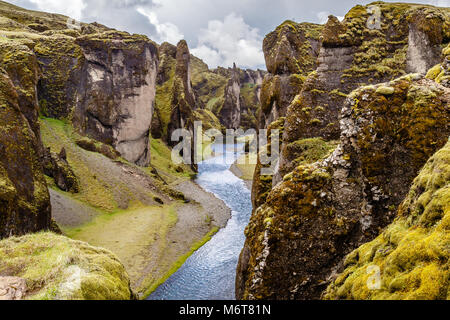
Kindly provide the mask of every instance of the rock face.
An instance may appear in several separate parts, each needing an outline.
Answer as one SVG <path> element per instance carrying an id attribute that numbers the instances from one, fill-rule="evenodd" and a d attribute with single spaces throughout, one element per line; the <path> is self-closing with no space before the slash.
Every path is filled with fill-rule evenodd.
<path id="1" fill-rule="evenodd" d="M 38 95 L 41 113 L 50 117 L 70 119 L 78 132 L 113 146 L 128 161 L 144 166 L 148 164 L 150 160 L 148 141 L 155 97 L 155 87 L 158 58 L 156 45 L 144 36 L 134 35 L 109 29 L 105 27 L 85 25 L 80 31 L 73 30 L 70 36 L 63 34 L 40 35 L 35 39 L 34 51 L 42 71 L 42 76 L 38 84 Z"/>
<path id="2" fill-rule="evenodd" d="M 274 186 L 281 181 L 283 176 L 294 169 L 295 159 L 301 155 L 288 146 L 303 138 L 321 137 L 328 141 L 335 140 L 339 137 L 339 128 L 338 121 L 341 108 L 347 94 L 362 85 L 380 83 L 391 80 L 410 72 L 424 73 L 430 68 L 441 61 L 441 44 L 448 35 L 442 26 L 450 21 L 448 10 L 407 4 L 395 5 L 379 3 L 376 8 L 357 6 L 351 9 L 342 23 L 335 17 L 331 16 L 324 27 L 322 34 L 322 44 L 318 57 L 318 66 L 316 71 L 308 75 L 301 92 L 292 102 L 288 109 L 289 115 L 286 120 L 279 170 L 273 181 Z M 379 28 L 371 29 L 368 23 L 378 9 L 381 15 Z M 394 30 L 391 25 L 399 25 Z"/>
<path id="3" fill-rule="evenodd" d="M 257 119 L 260 108 L 260 97 L 263 78 L 266 72 L 261 70 L 252 70 L 248 69 L 244 70 L 236 67 L 232 68 L 227 68 L 219 67 L 211 71 L 203 61 L 191 55 L 192 67 L 193 65 L 192 73 L 193 87 L 196 93 L 201 109 L 211 111 L 220 121 L 222 128 L 218 127 L 217 129 L 234 128 L 242 128 L 245 130 L 252 128 L 257 128 L 258 123 Z"/>
<path id="4" fill-rule="evenodd" d="M 320 32 L 323 27 L 319 25 L 304 23 L 299 24 L 291 21 L 285 21 L 282 25 L 265 37 L 263 44 L 263 49 L 265 57 L 267 69 L 269 74 L 265 75 L 262 85 L 261 96 L 261 113 L 259 121 L 260 128 L 266 127 L 272 122 L 286 115 L 287 108 L 292 100 L 300 91 L 306 76 L 317 67 L 317 56 L 319 52 L 319 40 Z"/>
<path id="5" fill-rule="evenodd" d="M 450 112 L 448 108 L 449 90 L 417 74 L 401 78 L 388 84 L 361 88 L 352 93 L 346 100 L 342 112 L 340 145 L 327 159 L 311 164 L 300 165 L 269 193 L 266 202 L 256 209 L 246 230 L 247 240 L 240 258 L 236 285 L 237 297 L 248 299 L 318 299 L 333 273 L 338 269 L 344 256 L 363 243 L 371 240 L 395 217 L 395 210 L 407 193 L 409 185 L 430 156 L 446 143 L 450 131 L 449 124 Z M 380 89 L 388 86 L 394 88 L 394 92 L 388 96 Z"/>
<path id="6" fill-rule="evenodd" d="M 227 128 L 234 129 L 238 129 L 240 125 L 241 119 L 240 93 L 241 86 L 239 80 L 239 74 L 235 64 L 234 63 L 233 69 L 231 72 L 231 77 L 229 80 L 224 92 L 224 103 L 220 111 L 219 119 L 220 119 L 222 124 Z"/>
<path id="7" fill-rule="evenodd" d="M 168 43 L 164 43 L 159 47 L 160 57 L 160 65 L 157 77 L 157 87 L 155 117 L 155 128 L 152 128 L 152 135 L 162 137 L 164 141 L 170 145 L 175 145 L 171 140 L 172 132 L 177 129 L 186 128 L 193 131 L 194 112 L 197 108 L 197 98 L 191 84 L 191 56 L 186 42 L 181 40 L 176 47 Z"/>
<path id="8" fill-rule="evenodd" d="M 171 99 L 170 120 L 168 127 L 168 135 L 167 139 L 170 145 L 173 145 L 171 138 L 173 131 L 177 129 L 185 128 L 194 133 L 194 112 L 197 108 L 197 100 L 191 84 L 191 78 L 190 55 L 188 47 L 186 42 L 183 40 L 177 44 L 175 60 L 176 61 L 172 95 Z"/>
<path id="9" fill-rule="evenodd" d="M 280 127 L 283 132 L 281 154 L 276 174 L 272 177 L 259 175 L 260 165 L 256 168 L 252 193 L 254 209 L 250 223 L 246 231 L 247 241 L 241 255 L 237 272 L 236 293 L 238 298 L 255 299 L 318 299 L 333 275 L 339 269 L 345 255 L 363 243 L 374 239 L 383 228 L 393 220 L 396 208 L 404 198 L 412 181 L 421 167 L 436 150 L 444 145 L 448 134 L 448 91 L 445 78 L 447 58 L 427 76 L 428 80 L 421 75 L 408 75 L 391 82 L 352 91 L 362 85 L 390 81 L 409 72 L 424 72 L 442 59 L 441 45 L 449 40 L 449 9 L 421 5 L 377 3 L 375 7 L 355 6 L 346 16 L 343 22 L 331 16 L 321 32 L 316 69 L 305 76 L 294 98 L 289 103 L 285 120 L 280 108 L 264 108 L 266 92 L 280 92 L 279 88 L 289 89 L 277 79 L 262 89 L 262 124 L 266 125 L 278 117 L 269 127 Z M 269 45 L 265 50 L 269 72 L 289 71 L 293 65 L 288 63 L 282 67 L 267 57 L 271 50 Z M 380 28 L 371 28 L 367 22 L 372 20 L 374 10 L 381 10 Z M 285 23 L 276 30 L 295 30 Z M 272 42 L 275 49 L 280 47 L 281 40 Z M 266 41 L 281 34 L 275 31 Z M 421 138 L 413 132 L 421 132 Z"/>
<path id="10" fill-rule="evenodd" d="M 155 97 L 155 87 L 158 59 L 157 46 L 146 37 L 113 30 L 97 24 L 83 24 L 80 29 L 67 29 L 66 18 L 58 15 L 47 17 L 44 13 L 41 18 L 44 26 L 48 26 L 47 30 L 39 32 L 21 23 L 38 19 L 36 14 L 18 9 L 4 12 L 10 27 L 14 24 L 14 31 L 21 31 L 21 36 L 15 41 L 24 42 L 32 49 L 32 59 L 37 60 L 40 70 L 37 92 L 41 114 L 55 118 L 70 120 L 78 132 L 113 146 L 126 160 L 143 166 L 148 165 L 150 158 L 148 147 L 148 141 Z"/>
<path id="11" fill-rule="evenodd" d="M 115 32 L 109 32 L 99 35 L 95 34 L 77 38 L 76 43 L 81 47 L 86 63 L 83 67 L 83 74 L 78 92 L 78 103 L 75 108 L 73 123 L 84 133 L 102 142 L 112 144 L 119 153 L 127 160 L 142 166 L 148 165 L 150 161 L 150 154 L 148 146 L 155 96 L 156 75 L 158 59 L 156 46 L 143 36 L 131 36 L 127 34 Z"/>
<path id="12" fill-rule="evenodd" d="M 409 299 L 438 299 L 449 300 L 448 281 L 449 273 L 448 266 L 450 255 L 448 248 L 450 224 L 450 189 L 449 185 L 450 177 L 450 141 L 446 146 L 435 154 L 427 163 L 414 181 L 406 198 L 398 209 L 396 220 L 374 240 L 365 244 L 347 256 L 344 262 L 345 271 L 338 276 L 328 288 L 325 295 L 325 299 Z M 377 273 L 372 271 L 375 266 L 379 272 L 377 279 Z M 372 290 L 367 286 L 368 282 L 373 284 Z"/>
<path id="13" fill-rule="evenodd" d="M 51 220 L 51 214 L 49 194 L 40 161 L 43 151 L 37 119 L 38 109 L 36 95 L 36 89 L 38 70 L 36 60 L 30 49 L 25 44 L 5 42 L 0 45 L 0 59 L 2 67 L 0 71 L 0 239 L 13 235 L 18 235 L 50 228 Z"/>
<path id="14" fill-rule="evenodd" d="M 27 235 L 19 238 L 13 237 L 0 241 L 0 297 L 16 299 L 78 300 L 125 300 L 134 299 L 134 295 L 130 288 L 130 282 L 127 272 L 116 256 L 107 250 L 91 246 L 84 242 L 76 241 L 50 233 L 39 233 L 31 235 Z M 6 279 L 3 275 L 9 275 Z M 24 279 L 27 285 L 24 287 Z"/>

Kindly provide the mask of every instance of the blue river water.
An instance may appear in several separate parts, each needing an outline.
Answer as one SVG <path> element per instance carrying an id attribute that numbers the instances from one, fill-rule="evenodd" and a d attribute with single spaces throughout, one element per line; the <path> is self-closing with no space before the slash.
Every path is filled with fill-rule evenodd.
<path id="1" fill-rule="evenodd" d="M 235 176 L 229 169 L 231 165 L 240 154 L 234 150 L 235 145 L 213 145 L 213 149 L 218 156 L 206 160 L 199 164 L 199 172 L 196 181 L 205 190 L 214 194 L 226 204 L 232 211 L 232 216 L 226 227 L 222 229 L 207 243 L 186 260 L 183 266 L 149 296 L 148 300 L 235 300 L 235 273 L 239 255 L 245 241 L 244 230 L 248 223 L 252 209 L 250 192 L 246 187 L 243 181 Z"/>

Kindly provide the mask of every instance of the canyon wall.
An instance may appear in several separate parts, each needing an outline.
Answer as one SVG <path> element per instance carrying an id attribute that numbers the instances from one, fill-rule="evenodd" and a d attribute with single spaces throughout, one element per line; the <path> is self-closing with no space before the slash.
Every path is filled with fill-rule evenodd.
<path id="1" fill-rule="evenodd" d="M 252 193 L 254 208 L 250 223 L 246 230 L 247 239 L 238 264 L 236 283 L 236 297 L 247 299 L 318 299 L 331 281 L 342 270 L 344 257 L 354 249 L 378 236 L 383 228 L 393 221 L 398 207 L 408 192 L 410 185 L 428 159 L 447 142 L 450 131 L 449 122 L 448 93 L 443 46 L 450 40 L 449 32 L 450 18 L 448 8 L 405 4 L 388 4 L 379 2 L 375 7 L 355 6 L 341 22 L 332 15 L 321 31 L 315 70 L 306 75 L 285 112 L 271 112 L 262 101 L 263 110 L 269 115 L 260 119 L 264 125 L 277 118 L 268 128 L 277 128 L 283 131 L 281 154 L 277 171 L 274 176 L 260 176 L 257 165 Z M 270 56 L 277 57 L 277 48 L 283 48 L 282 54 L 288 46 L 280 47 L 281 40 L 270 47 L 264 47 L 269 72 L 287 72 L 289 63 L 279 68 L 272 66 Z M 294 27 L 284 24 L 266 37 L 265 43 L 285 29 Z M 379 28 L 371 28 L 374 10 L 380 10 Z M 443 61 L 426 79 L 424 73 L 442 60 Z M 292 86 L 279 86 L 288 91 Z M 316 57 L 309 52 L 308 58 Z M 298 58 L 289 60 L 294 64 Z"/>

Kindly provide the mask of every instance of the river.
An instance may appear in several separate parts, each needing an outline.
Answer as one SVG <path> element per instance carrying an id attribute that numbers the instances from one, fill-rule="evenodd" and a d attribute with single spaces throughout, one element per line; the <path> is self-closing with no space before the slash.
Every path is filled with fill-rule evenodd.
<path id="1" fill-rule="evenodd" d="M 198 169 L 199 173 L 196 182 L 205 190 L 214 194 L 224 202 L 232 211 L 232 216 L 226 227 L 222 229 L 208 242 L 187 259 L 183 266 L 149 296 L 148 300 L 235 300 L 235 274 L 239 255 L 245 241 L 244 230 L 249 221 L 252 209 L 250 192 L 246 187 L 243 181 L 235 176 L 229 169 L 231 165 L 239 155 L 235 150 L 235 145 L 213 145 L 214 152 L 221 155 L 206 160 L 199 164 Z"/>

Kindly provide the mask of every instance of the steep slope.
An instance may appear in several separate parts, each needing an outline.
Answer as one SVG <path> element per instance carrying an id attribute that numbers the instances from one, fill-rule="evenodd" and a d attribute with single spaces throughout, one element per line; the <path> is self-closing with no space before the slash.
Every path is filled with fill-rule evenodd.
<path id="1" fill-rule="evenodd" d="M 442 47 L 449 43 L 449 8 L 404 4 L 388 4 L 377 2 L 375 7 L 356 6 L 346 16 L 343 23 L 331 16 L 322 32 L 316 70 L 308 75 L 295 98 L 288 108 L 286 117 L 272 123 L 268 128 L 279 128 L 283 131 L 282 151 L 275 177 L 259 175 L 260 164 L 255 171 L 252 195 L 254 209 L 250 223 L 246 231 L 247 241 L 241 255 L 237 272 L 236 297 L 250 299 L 318 299 L 334 271 L 338 270 L 344 256 L 363 243 L 374 239 L 383 228 L 393 220 L 396 208 L 403 200 L 414 177 L 432 154 L 446 143 L 449 133 L 448 88 L 424 78 L 426 70 L 442 60 Z M 381 13 L 380 28 L 372 28 L 366 23 L 377 8 Z M 388 83 L 364 87 L 349 93 L 362 84 L 378 83 L 392 79 L 408 72 L 422 72 L 418 74 L 404 76 Z M 289 68 L 289 62 L 285 67 L 268 69 L 286 72 Z M 276 30 L 294 29 L 284 24 Z M 444 75 L 446 71 L 443 67 L 436 73 Z"/>
<path id="2" fill-rule="evenodd" d="M 286 115 L 288 105 L 292 100 L 300 91 L 307 75 L 317 68 L 317 57 L 319 52 L 320 44 L 319 39 L 323 26 L 307 23 L 297 23 L 290 21 L 286 21 L 266 36 L 263 43 L 263 50 L 266 62 L 267 69 L 269 73 L 265 76 L 262 84 L 261 97 L 261 111 L 259 122 L 260 128 L 266 127 L 272 122 Z"/>
<path id="3" fill-rule="evenodd" d="M 247 240 L 240 259 L 237 278 L 237 292 L 239 297 L 251 299 L 317 299 L 344 256 L 357 246 L 374 238 L 395 217 L 395 210 L 407 193 L 407 189 L 421 167 L 434 152 L 445 144 L 450 133 L 449 123 L 450 111 L 448 107 L 449 89 L 418 76 L 406 76 L 388 84 L 395 92 L 385 96 L 385 85 L 366 87 L 357 90 L 347 99 L 342 112 L 340 144 L 328 159 L 311 164 L 300 165 L 269 193 L 266 202 L 255 210 L 246 231 Z"/>
<path id="4" fill-rule="evenodd" d="M 0 24 L 2 39 L 26 44 L 32 51 L 42 73 L 37 84 L 37 92 L 41 115 L 71 120 L 78 132 L 113 146 L 126 160 L 143 166 L 148 165 L 150 158 L 148 147 L 148 141 L 155 96 L 155 80 L 158 61 L 156 45 L 146 37 L 117 31 L 98 24 L 70 24 L 71 19 L 64 16 L 25 10 L 2 2 L 0 6 L 2 17 Z"/>
<path id="5" fill-rule="evenodd" d="M 13 235 L 19 235 L 51 228 L 51 217 L 50 200 L 40 160 L 43 154 L 44 150 L 40 137 L 40 132 L 37 120 L 38 109 L 36 95 L 36 85 L 38 78 L 38 68 L 36 60 L 31 50 L 23 44 L 7 40 L 0 40 L 0 59 L 1 63 L 0 74 L 0 175 L 0 239 Z"/>
<path id="6" fill-rule="evenodd" d="M 235 66 L 232 68 L 225 68 L 219 67 L 211 71 L 203 61 L 191 55 L 192 66 L 192 79 L 193 87 L 197 95 L 202 108 L 210 111 L 217 116 L 223 128 L 241 128 L 245 130 L 257 128 L 257 120 L 260 107 L 260 95 L 262 82 L 265 72 L 261 70 L 240 69 Z"/>

